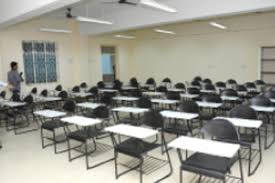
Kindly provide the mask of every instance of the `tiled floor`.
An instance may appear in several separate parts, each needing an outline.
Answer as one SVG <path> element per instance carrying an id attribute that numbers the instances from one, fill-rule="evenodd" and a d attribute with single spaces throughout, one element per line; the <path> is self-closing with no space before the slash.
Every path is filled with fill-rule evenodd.
<path id="1" fill-rule="evenodd" d="M 3 149 L 0 150 L 0 183 L 96 183 L 105 183 L 118 182 L 120 183 L 139 182 L 139 174 L 134 171 L 123 176 L 116 180 L 114 173 L 114 163 L 113 161 L 94 169 L 86 171 L 84 158 L 78 159 L 72 162 L 69 162 L 67 153 L 55 155 L 52 146 L 42 150 L 39 131 L 21 135 L 15 135 L 11 132 L 7 133 L 4 129 L 0 129 L 0 138 L 3 144 Z M 255 175 L 249 178 L 245 177 L 245 182 L 250 183 L 275 183 L 275 145 L 270 149 L 263 152 L 263 162 Z M 179 182 L 179 168 L 178 158 L 176 152 L 172 149 L 171 154 L 174 171 L 171 177 L 162 182 Z M 151 183 L 159 177 L 165 174 L 168 170 L 167 166 L 147 176 L 144 176 L 144 183 Z M 184 183 L 192 183 L 196 182 L 193 174 L 184 173 Z M 112 151 L 102 156 L 102 158 L 107 158 L 113 155 Z M 247 175 L 247 163 L 244 161 L 244 171 Z M 156 150 L 152 153 L 160 157 L 160 151 Z M 217 183 L 219 181 L 214 181 L 204 180 L 208 183 L 213 182 Z M 122 161 L 126 161 L 126 157 L 122 157 Z M 119 170 L 125 170 L 121 165 Z M 90 162 L 92 163 L 94 159 L 90 158 Z M 237 170 L 237 165 L 235 169 Z"/>

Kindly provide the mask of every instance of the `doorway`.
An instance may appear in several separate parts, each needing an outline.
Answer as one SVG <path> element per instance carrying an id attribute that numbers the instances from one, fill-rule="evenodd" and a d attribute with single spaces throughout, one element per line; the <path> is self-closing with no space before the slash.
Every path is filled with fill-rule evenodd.
<path id="1" fill-rule="evenodd" d="M 114 46 L 102 46 L 101 49 L 101 60 L 102 76 L 103 82 L 107 83 L 111 83 L 115 80 L 116 76 L 116 69 L 115 62 L 116 54 L 116 50 Z"/>

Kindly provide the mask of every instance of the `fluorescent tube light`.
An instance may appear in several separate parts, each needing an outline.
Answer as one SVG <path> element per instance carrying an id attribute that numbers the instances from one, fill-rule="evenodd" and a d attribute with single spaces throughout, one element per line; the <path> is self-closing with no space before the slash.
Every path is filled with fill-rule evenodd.
<path id="1" fill-rule="evenodd" d="M 227 27 L 223 25 L 219 24 L 215 22 L 210 22 L 209 24 L 214 27 L 216 27 L 220 29 L 227 29 Z"/>
<path id="2" fill-rule="evenodd" d="M 137 37 L 133 36 L 121 35 L 115 35 L 114 37 L 118 38 L 131 39 L 135 39 Z"/>
<path id="3" fill-rule="evenodd" d="M 75 18 L 77 19 L 75 20 L 82 22 L 94 23 L 103 24 L 109 25 L 114 24 L 112 22 L 108 21 L 102 20 L 91 18 L 83 17 L 79 16 Z"/>
<path id="4" fill-rule="evenodd" d="M 140 4 L 148 6 L 154 8 L 165 11 L 170 13 L 174 13 L 178 12 L 177 10 L 166 5 L 159 3 L 154 0 L 141 0 L 140 3 Z"/>
<path id="5" fill-rule="evenodd" d="M 61 29 L 46 28 L 40 28 L 41 33 L 42 32 L 46 32 L 59 33 L 72 33 L 72 31 L 71 30 Z"/>
<path id="6" fill-rule="evenodd" d="M 154 29 L 154 31 L 159 33 L 170 34 L 174 35 L 175 33 L 176 32 L 166 30 L 158 29 Z"/>

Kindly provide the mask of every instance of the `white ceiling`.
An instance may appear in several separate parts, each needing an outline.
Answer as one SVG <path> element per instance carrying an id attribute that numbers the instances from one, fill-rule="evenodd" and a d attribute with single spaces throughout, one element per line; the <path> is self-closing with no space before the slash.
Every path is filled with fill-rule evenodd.
<path id="1" fill-rule="evenodd" d="M 117 4 L 102 4 L 100 0 L 39 0 L 40 6 L 37 5 L 37 0 L 22 0 L 13 3 L 6 3 L 17 0 L 1 0 L 0 5 L 0 18 L 2 13 L 8 14 L 8 11 L 3 11 L 9 9 L 16 9 L 17 12 L 27 6 L 22 1 L 28 1 L 28 8 L 21 16 L 22 17 L 26 14 L 27 10 L 30 12 L 36 12 L 35 16 L 31 16 L 27 17 L 23 20 L 44 14 L 45 12 L 49 12 L 49 6 L 42 6 L 46 8 L 46 10 L 42 11 L 41 4 L 42 1 L 52 4 L 51 1 L 63 1 L 63 6 L 55 7 L 59 9 L 44 16 L 48 18 L 53 18 L 55 19 L 65 15 L 66 7 L 72 7 L 74 15 L 85 16 L 113 21 L 114 25 L 103 25 L 87 23 L 80 23 L 80 30 L 81 34 L 86 34 L 93 35 L 114 32 L 158 25 L 202 19 L 230 15 L 234 15 L 251 12 L 259 11 L 263 11 L 275 9 L 275 0 L 155 0 L 166 4 L 177 9 L 180 12 L 173 14 L 143 7 Z M 33 4 L 29 3 L 33 1 Z M 68 2 L 65 5 L 64 2 Z M 73 3 L 81 2 L 77 4 Z M 0 21 L 0 27 L 2 22 Z"/>

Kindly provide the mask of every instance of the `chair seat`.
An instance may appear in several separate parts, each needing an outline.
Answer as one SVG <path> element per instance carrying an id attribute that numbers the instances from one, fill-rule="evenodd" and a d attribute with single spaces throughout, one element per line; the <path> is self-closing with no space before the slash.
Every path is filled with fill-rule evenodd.
<path id="1" fill-rule="evenodd" d="M 160 146 L 160 144 L 156 144 L 143 141 L 136 139 L 131 138 L 119 144 L 115 147 L 115 150 L 121 153 L 131 156 L 139 158 L 145 153 L 150 151 Z"/>
<path id="2" fill-rule="evenodd" d="M 50 130 L 51 131 L 55 131 L 53 130 L 61 127 L 64 127 L 65 125 L 66 124 L 58 120 L 54 120 L 56 121 L 50 121 L 44 122 L 41 126 L 42 129 Z"/>
<path id="3" fill-rule="evenodd" d="M 181 168 L 183 170 L 189 171 L 197 174 L 204 175 L 209 177 L 213 177 L 219 179 L 224 179 L 231 166 L 233 165 L 234 161 L 230 159 L 222 157 L 214 156 L 201 153 L 196 153 L 192 155 L 187 159 L 187 160 L 182 163 Z"/>
<path id="4" fill-rule="evenodd" d="M 78 130 L 74 132 L 71 132 L 68 136 L 69 139 L 73 139 L 81 142 L 84 142 L 89 139 L 97 137 L 97 136 L 102 134 L 99 130 L 93 129 L 86 130 L 82 129 L 84 130 Z"/>

